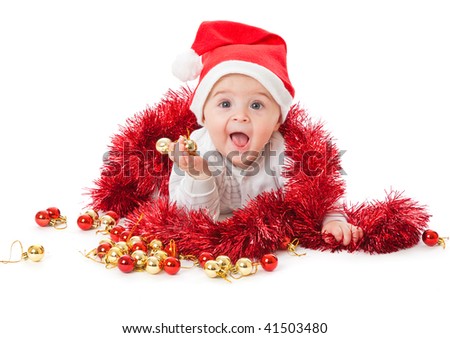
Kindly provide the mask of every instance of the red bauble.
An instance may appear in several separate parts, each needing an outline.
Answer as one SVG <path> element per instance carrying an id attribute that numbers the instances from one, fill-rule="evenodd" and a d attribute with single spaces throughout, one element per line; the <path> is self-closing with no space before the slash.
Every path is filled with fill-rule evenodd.
<path id="1" fill-rule="evenodd" d="M 291 239 L 288 237 L 283 237 L 285 238 L 281 241 L 279 249 L 283 250 L 287 250 L 288 249 L 290 242 L 291 244 Z"/>
<path id="2" fill-rule="evenodd" d="M 180 262 L 177 258 L 173 257 L 169 257 L 164 260 L 164 264 L 163 268 L 167 274 L 174 275 L 179 271 L 181 267 L 181 263 Z"/>
<path id="3" fill-rule="evenodd" d="M 118 223 L 120 219 L 119 215 L 116 212 L 112 211 L 108 211 L 104 214 L 109 216 L 111 217 L 116 221 L 114 222 Z"/>
<path id="4" fill-rule="evenodd" d="M 115 242 L 119 242 L 121 240 L 120 236 L 125 229 L 121 226 L 115 226 L 111 229 L 110 234 L 110 238 Z"/>
<path id="5" fill-rule="evenodd" d="M 118 267 L 122 272 L 126 273 L 130 273 L 134 268 L 135 259 L 129 255 L 124 255 L 120 257 L 118 263 Z"/>
<path id="6" fill-rule="evenodd" d="M 61 215 L 60 210 L 58 208 L 54 207 L 50 207 L 46 209 L 50 217 L 50 218 L 54 219 L 58 219 Z"/>
<path id="7" fill-rule="evenodd" d="M 133 237 L 132 236 L 132 234 L 130 230 L 125 230 L 120 234 L 119 239 L 119 241 L 128 242 L 129 238 Z"/>
<path id="8" fill-rule="evenodd" d="M 78 217 L 77 222 L 78 226 L 83 230 L 89 230 L 91 229 L 94 222 L 93 218 L 88 214 L 83 214 Z"/>
<path id="9" fill-rule="evenodd" d="M 49 225 L 51 217 L 50 216 L 48 211 L 44 210 L 36 213 L 35 218 L 36 223 L 40 226 L 43 227 Z"/>
<path id="10" fill-rule="evenodd" d="M 199 255 L 198 260 L 201 267 L 204 268 L 205 263 L 210 260 L 214 260 L 214 256 L 210 253 L 208 252 L 204 252 Z"/>
<path id="11" fill-rule="evenodd" d="M 111 248 L 113 246 L 109 243 L 101 243 L 97 248 L 97 256 L 101 259 L 106 255 Z"/>
<path id="12" fill-rule="evenodd" d="M 439 236 L 437 232 L 433 230 L 427 229 L 429 230 L 424 231 L 422 235 L 422 239 L 425 244 L 429 246 L 434 246 L 438 243 L 439 239 Z"/>
<path id="13" fill-rule="evenodd" d="M 260 263 L 264 270 L 268 271 L 272 271 L 277 267 L 278 263 L 278 259 L 275 255 L 271 254 L 265 254 L 261 259 Z"/>
<path id="14" fill-rule="evenodd" d="M 140 250 L 146 253 L 147 253 L 148 250 L 146 245 L 144 244 L 146 243 L 141 242 L 137 242 L 133 244 L 131 248 L 131 252 L 133 252 L 137 250 Z"/>

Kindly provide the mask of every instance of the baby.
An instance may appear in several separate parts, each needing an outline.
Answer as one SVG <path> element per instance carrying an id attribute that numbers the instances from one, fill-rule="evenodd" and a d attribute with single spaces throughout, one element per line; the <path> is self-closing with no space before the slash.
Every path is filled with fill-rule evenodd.
<path id="1" fill-rule="evenodd" d="M 200 78 L 191 103 L 191 109 L 203 127 L 193 132 L 189 137 L 197 143 L 197 153 L 188 152 L 186 137 L 182 136 L 169 147 L 169 156 L 174 163 L 169 183 L 170 200 L 192 209 L 205 209 L 215 221 L 227 216 L 261 193 L 268 191 L 282 189 L 287 181 L 282 174 L 284 159 L 284 140 L 278 129 L 285 119 L 293 100 L 294 92 L 287 73 L 286 60 L 286 45 L 282 38 L 259 28 L 227 21 L 202 22 L 189 55 L 175 62 L 174 73 L 184 81 Z M 322 224 L 322 232 L 326 241 L 337 241 L 347 246 L 350 242 L 358 243 L 364 233 L 360 228 L 349 224 L 342 213 L 330 210 Z"/>

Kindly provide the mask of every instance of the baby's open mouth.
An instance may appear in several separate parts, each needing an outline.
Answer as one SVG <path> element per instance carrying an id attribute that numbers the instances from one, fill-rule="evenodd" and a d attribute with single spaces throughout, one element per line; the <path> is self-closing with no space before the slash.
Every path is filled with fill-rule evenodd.
<path id="1" fill-rule="evenodd" d="M 240 148 L 245 147 L 249 141 L 249 137 L 245 134 L 241 132 L 236 132 L 231 134 L 230 133 L 230 137 L 235 146 L 239 147 Z"/>

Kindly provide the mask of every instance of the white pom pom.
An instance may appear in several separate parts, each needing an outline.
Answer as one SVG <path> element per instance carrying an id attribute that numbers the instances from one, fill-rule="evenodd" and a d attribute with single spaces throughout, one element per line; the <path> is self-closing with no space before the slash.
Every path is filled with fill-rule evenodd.
<path id="1" fill-rule="evenodd" d="M 194 50 L 190 49 L 190 50 L 182 54 L 178 55 L 174 62 L 172 66 L 172 71 L 175 76 L 184 82 L 191 81 L 195 79 L 199 76 L 201 71 L 203 67 L 200 56 L 196 54 Z"/>

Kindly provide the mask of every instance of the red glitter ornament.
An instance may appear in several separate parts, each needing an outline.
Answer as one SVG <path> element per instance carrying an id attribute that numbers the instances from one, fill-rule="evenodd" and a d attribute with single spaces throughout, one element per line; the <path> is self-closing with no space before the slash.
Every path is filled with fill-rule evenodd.
<path id="1" fill-rule="evenodd" d="M 181 263 L 180 262 L 177 258 L 173 257 L 169 257 L 165 259 L 164 262 L 163 268 L 165 272 L 171 275 L 173 275 L 177 274 L 181 267 Z"/>
<path id="2" fill-rule="evenodd" d="M 274 270 L 277 267 L 278 263 L 278 259 L 275 255 L 271 254 L 267 254 L 262 257 L 260 262 L 263 269 L 270 272 Z"/>
<path id="3" fill-rule="evenodd" d="M 118 267 L 122 272 L 126 273 L 130 273 L 134 269 L 134 265 L 135 261 L 133 257 L 129 255 L 126 254 L 121 256 L 118 261 Z"/>

